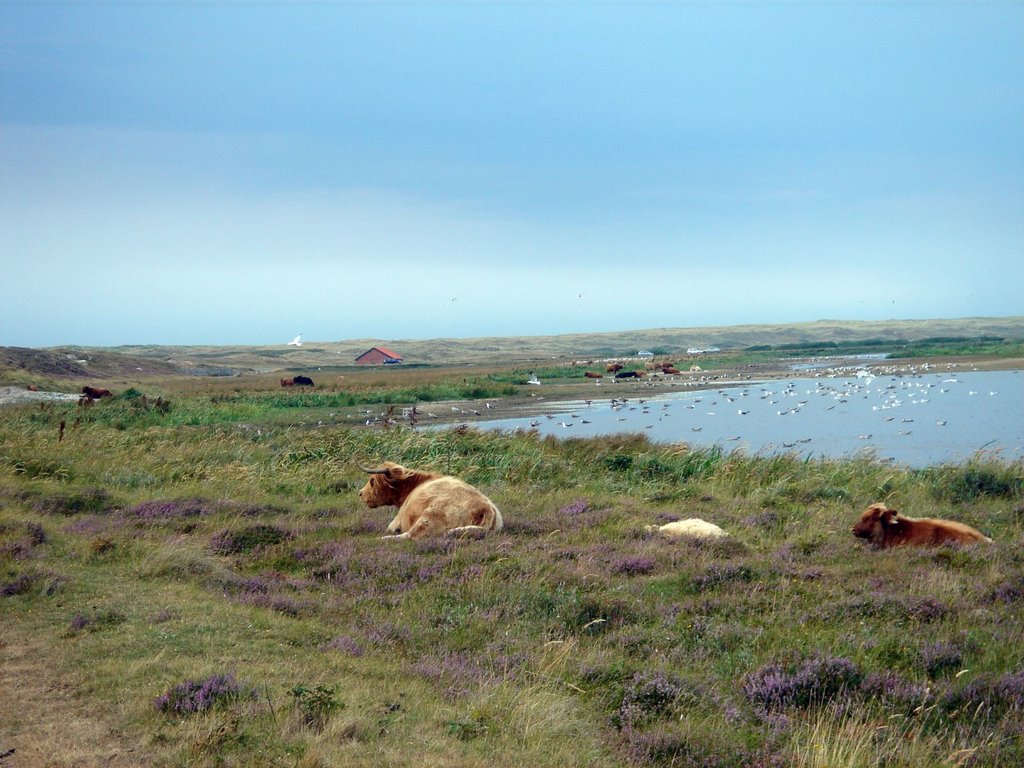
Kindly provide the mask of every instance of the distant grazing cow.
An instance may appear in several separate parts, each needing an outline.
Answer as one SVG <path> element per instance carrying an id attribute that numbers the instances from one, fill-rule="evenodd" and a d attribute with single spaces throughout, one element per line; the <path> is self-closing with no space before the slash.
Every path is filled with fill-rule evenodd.
<path id="1" fill-rule="evenodd" d="M 359 467 L 371 476 L 359 493 L 360 498 L 368 507 L 395 506 L 400 509 L 388 527 L 388 532 L 399 536 L 383 538 L 416 539 L 440 533 L 482 532 L 501 529 L 503 525 L 501 513 L 485 495 L 470 485 L 456 478 L 435 473 L 409 469 L 391 462 L 384 462 L 381 467 L 374 469 Z"/>
<path id="2" fill-rule="evenodd" d="M 109 390 L 100 388 L 96 388 L 86 385 L 81 388 L 81 393 L 85 396 L 92 399 L 99 399 L 105 397 L 112 397 L 113 393 Z"/>
<path id="3" fill-rule="evenodd" d="M 606 365 L 606 372 L 611 373 L 615 373 L 622 370 L 624 366 L 619 363 L 610 363 Z"/>
<path id="4" fill-rule="evenodd" d="M 868 540 L 877 548 L 907 545 L 925 546 L 949 543 L 968 543 L 978 541 L 992 542 L 989 538 L 970 526 L 953 521 L 925 518 L 912 518 L 899 515 L 898 511 L 878 502 L 869 506 L 862 514 L 856 525 L 851 529 L 854 536 Z"/>
<path id="5" fill-rule="evenodd" d="M 26 388 L 28 392 L 29 391 L 35 392 L 39 391 L 38 386 L 34 384 L 28 384 Z"/>
<path id="6" fill-rule="evenodd" d="M 680 374 L 682 372 L 680 370 L 670 365 L 664 367 L 662 369 L 665 374 L 672 375 Z"/>
<path id="7" fill-rule="evenodd" d="M 603 375 L 599 373 L 590 371 L 586 371 L 583 375 L 587 378 L 594 379 L 602 379 Z"/>
<path id="8" fill-rule="evenodd" d="M 296 375 L 293 380 L 295 386 L 314 386 L 314 383 L 312 379 L 306 376 L 302 375 Z"/>
<path id="9" fill-rule="evenodd" d="M 718 526 L 698 518 L 693 518 L 672 522 L 660 526 L 650 525 L 645 527 L 645 532 L 658 533 L 669 538 L 676 539 L 684 537 L 703 538 L 721 538 L 729 535 Z"/>
<path id="10" fill-rule="evenodd" d="M 285 387 L 294 386 L 295 382 L 293 378 L 280 378 L 280 386 Z"/>

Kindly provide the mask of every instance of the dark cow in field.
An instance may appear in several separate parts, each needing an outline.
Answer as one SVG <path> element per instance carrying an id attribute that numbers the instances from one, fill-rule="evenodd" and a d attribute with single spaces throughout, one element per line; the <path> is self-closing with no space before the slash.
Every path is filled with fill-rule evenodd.
<path id="1" fill-rule="evenodd" d="M 391 462 L 385 462 L 378 468 L 359 467 L 370 475 L 366 484 L 359 492 L 360 499 L 370 508 L 389 506 L 399 507 L 397 514 L 388 526 L 388 532 L 397 535 L 383 538 L 416 539 L 440 533 L 454 534 L 500 530 L 504 524 L 501 513 L 491 500 L 474 487 L 457 478 L 436 473 L 409 469 Z"/>
<path id="2" fill-rule="evenodd" d="M 113 397 L 113 394 L 109 389 L 97 388 L 85 385 L 81 389 L 81 394 L 94 400 L 103 398 L 104 397 Z"/>
<path id="3" fill-rule="evenodd" d="M 615 379 L 641 378 L 645 376 L 646 372 L 637 370 L 638 371 L 621 371 L 615 374 Z"/>
<path id="4" fill-rule="evenodd" d="M 624 366 L 619 363 L 610 363 L 606 365 L 606 372 L 611 373 L 615 373 L 622 370 Z"/>
<path id="5" fill-rule="evenodd" d="M 302 375 L 298 375 L 293 378 L 294 386 L 307 386 L 311 387 L 315 385 L 312 379 L 306 376 Z"/>
<path id="6" fill-rule="evenodd" d="M 854 536 L 868 540 L 877 548 L 885 548 L 904 545 L 919 546 L 931 546 L 949 543 L 969 543 L 978 541 L 991 542 L 989 538 L 973 528 L 958 522 L 938 519 L 905 517 L 881 503 L 876 503 L 869 506 L 851 530 Z"/>

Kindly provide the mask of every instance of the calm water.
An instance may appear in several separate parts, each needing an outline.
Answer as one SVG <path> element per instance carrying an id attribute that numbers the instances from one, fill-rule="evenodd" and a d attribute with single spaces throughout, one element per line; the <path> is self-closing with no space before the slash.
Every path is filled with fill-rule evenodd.
<path id="1" fill-rule="evenodd" d="M 1017 371 L 995 372 L 951 372 L 895 376 L 852 371 L 764 382 L 745 382 L 739 386 L 645 397 L 642 389 L 624 385 L 595 386 L 592 402 L 553 403 L 547 415 L 475 423 L 481 429 L 535 429 L 543 435 L 587 437 L 637 431 L 660 443 L 686 442 L 694 446 L 720 445 L 727 450 L 741 449 L 749 453 L 795 452 L 803 456 L 844 457 L 867 451 L 880 458 L 915 467 L 963 461 L 981 450 L 1012 460 L 1024 459 L 1024 373 Z"/>

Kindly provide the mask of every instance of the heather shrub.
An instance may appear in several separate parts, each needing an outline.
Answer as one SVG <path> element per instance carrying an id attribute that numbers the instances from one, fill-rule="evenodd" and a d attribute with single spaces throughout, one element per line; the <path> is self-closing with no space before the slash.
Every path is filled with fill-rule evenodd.
<path id="1" fill-rule="evenodd" d="M 656 561 L 652 558 L 640 556 L 619 559 L 610 564 L 612 573 L 630 576 L 646 575 L 653 572 L 656 568 Z"/>
<path id="2" fill-rule="evenodd" d="M 723 564 L 713 563 L 702 573 L 694 577 L 692 581 L 692 586 L 698 593 L 724 584 L 735 582 L 746 583 L 753 581 L 755 574 L 747 565 Z"/>
<path id="3" fill-rule="evenodd" d="M 102 488 L 94 487 L 79 490 L 60 492 L 45 496 L 36 500 L 33 504 L 34 509 L 41 513 L 67 516 L 85 514 L 105 513 L 111 511 L 113 504 L 110 494 Z"/>
<path id="4" fill-rule="evenodd" d="M 564 625 L 569 632 L 580 632 L 592 635 L 600 634 L 626 623 L 631 623 L 637 619 L 637 614 L 634 608 L 625 601 L 621 599 L 584 595 L 574 605 L 570 606 L 564 615 Z"/>
<path id="5" fill-rule="evenodd" d="M 859 692 L 869 701 L 879 702 L 885 709 L 908 716 L 920 708 L 934 701 L 934 693 L 928 685 L 907 679 L 899 673 L 890 670 L 882 673 L 873 672 L 866 675 L 860 685 Z"/>
<path id="6" fill-rule="evenodd" d="M 620 728 L 636 726 L 655 718 L 669 714 L 683 690 L 681 681 L 672 676 L 660 671 L 637 673 L 629 683 L 624 687 L 622 701 L 612 721 Z"/>
<path id="7" fill-rule="evenodd" d="M 125 614 L 115 609 L 96 610 L 90 613 L 79 613 L 74 616 L 69 627 L 71 633 L 74 634 L 86 630 L 90 632 L 100 631 L 123 623 L 128 619 Z"/>
<path id="8" fill-rule="evenodd" d="M 258 548 L 271 546 L 281 543 L 292 536 L 289 532 L 279 527 L 265 524 L 259 524 L 236 530 L 227 529 L 215 534 L 210 543 L 210 547 L 213 552 L 224 555 L 246 553 Z"/>
<path id="9" fill-rule="evenodd" d="M 190 499 L 164 501 L 156 500 L 144 502 L 126 509 L 123 514 L 127 518 L 147 522 L 155 522 L 203 516 L 211 513 L 211 504 L 203 499 L 194 498 Z"/>
<path id="10" fill-rule="evenodd" d="M 35 587 L 39 579 L 34 575 L 25 573 L 27 574 L 21 574 L 9 581 L 0 584 L 0 597 L 8 597 L 27 593 Z"/>
<path id="11" fill-rule="evenodd" d="M 920 655 L 921 663 L 930 678 L 934 678 L 960 670 L 963 663 L 963 656 L 961 648 L 951 643 L 941 641 L 928 644 L 921 648 Z"/>
<path id="12" fill-rule="evenodd" d="M 25 526 L 28 541 L 31 546 L 38 546 L 46 542 L 47 538 L 45 530 L 42 525 L 34 522 L 27 522 Z"/>
<path id="13" fill-rule="evenodd" d="M 989 599 L 993 602 L 999 602 L 1008 604 L 1020 601 L 1024 598 L 1024 579 L 1020 579 L 1013 581 L 1003 581 L 990 590 Z"/>
<path id="14" fill-rule="evenodd" d="M 476 654 L 451 652 L 422 658 L 412 664 L 412 670 L 426 679 L 440 686 L 448 698 L 457 698 L 471 694 L 485 684 L 495 684 L 499 678 L 486 662 Z"/>
<path id="15" fill-rule="evenodd" d="M 567 505 L 564 506 L 559 509 L 559 515 L 573 517 L 586 513 L 589 509 L 589 505 L 585 499 L 580 498 Z"/>
<path id="16" fill-rule="evenodd" d="M 984 675 L 946 691 L 939 702 L 942 709 L 948 713 L 957 713 L 972 714 L 988 719 L 997 719 L 1009 713 L 1024 713 L 1024 671 L 1009 672 L 999 676 Z"/>
<path id="17" fill-rule="evenodd" d="M 245 694 L 243 688 L 235 679 L 233 673 L 214 675 L 202 680 L 187 680 L 174 686 L 154 701 L 154 707 L 159 711 L 169 714 L 186 716 L 201 713 L 213 707 L 241 699 Z"/>
<path id="18" fill-rule="evenodd" d="M 858 666 L 848 659 L 840 657 L 815 657 L 795 666 L 784 666 L 778 663 L 769 664 L 747 675 L 742 684 L 743 693 L 749 702 L 759 708 L 766 710 L 793 708 L 802 709 L 823 704 L 856 688 L 862 680 L 862 674 Z"/>
<path id="19" fill-rule="evenodd" d="M 752 750 L 745 747 L 737 740 L 724 740 L 717 732 L 699 726 L 671 725 L 666 723 L 656 725 L 647 730 L 629 729 L 623 731 L 624 740 L 623 751 L 629 764 L 635 766 L 670 766 L 674 768 L 789 768 L 790 764 L 782 755 L 776 754 L 765 746 Z"/>
<path id="20" fill-rule="evenodd" d="M 355 640 L 348 636 L 341 635 L 334 638 L 320 648 L 324 651 L 335 651 L 353 657 L 360 657 L 364 655 L 365 651 L 362 646 Z"/>

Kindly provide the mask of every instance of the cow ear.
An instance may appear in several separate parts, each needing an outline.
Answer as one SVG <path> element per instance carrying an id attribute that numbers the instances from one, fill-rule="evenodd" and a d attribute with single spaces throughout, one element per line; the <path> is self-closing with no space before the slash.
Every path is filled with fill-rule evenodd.
<path id="1" fill-rule="evenodd" d="M 898 511 L 894 509 L 887 509 L 884 514 L 884 518 L 887 523 L 894 524 L 897 522 Z"/>

